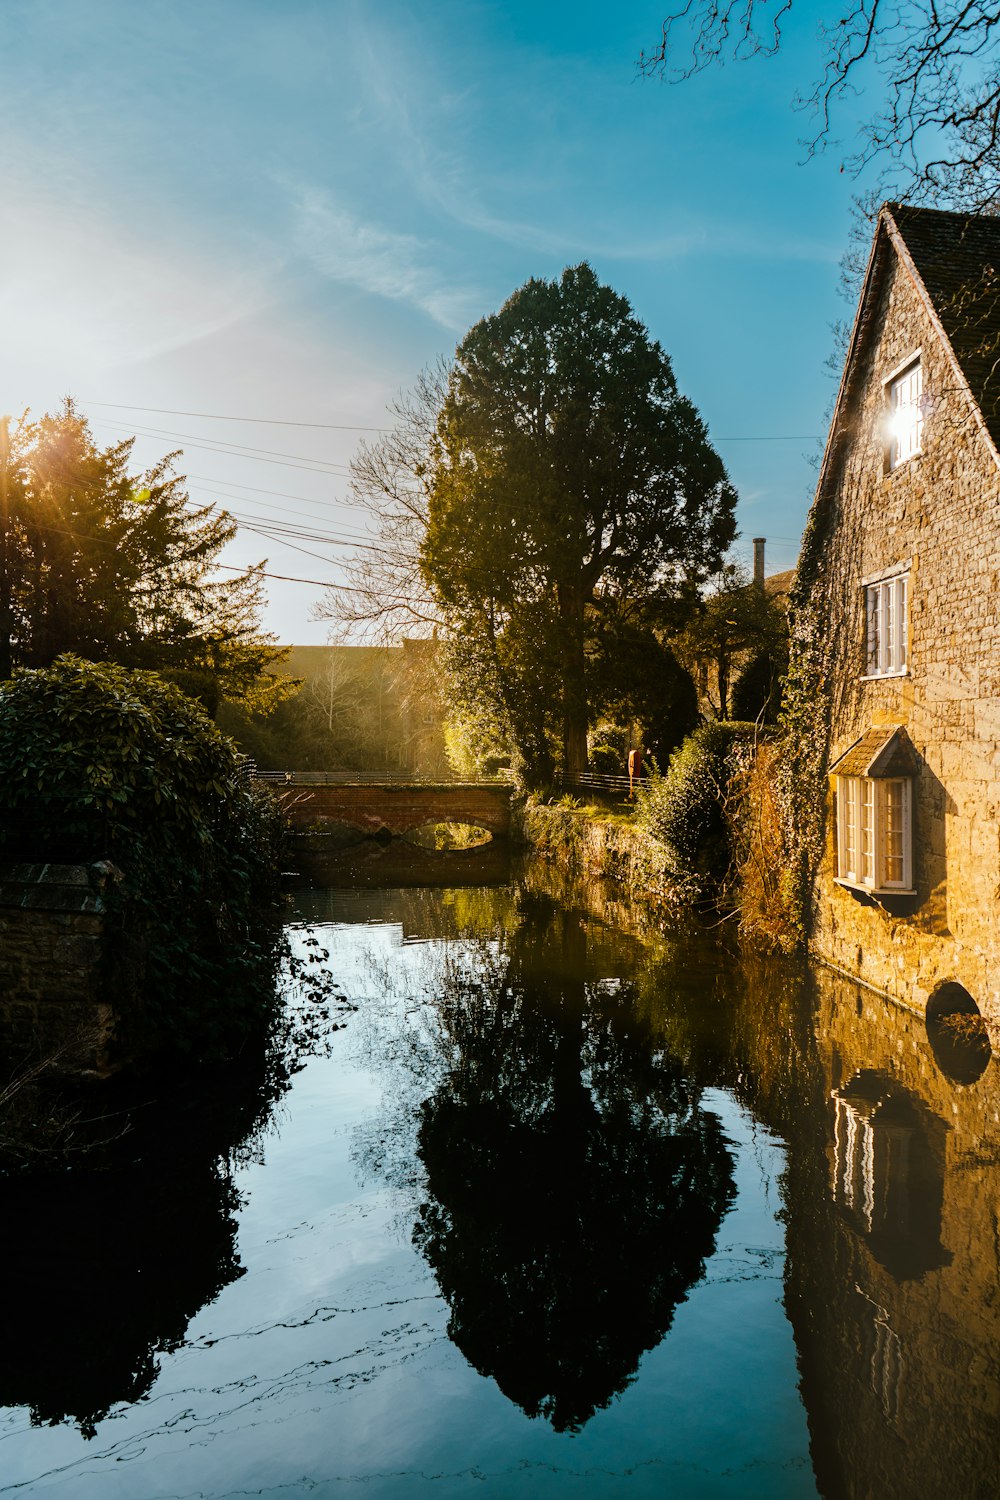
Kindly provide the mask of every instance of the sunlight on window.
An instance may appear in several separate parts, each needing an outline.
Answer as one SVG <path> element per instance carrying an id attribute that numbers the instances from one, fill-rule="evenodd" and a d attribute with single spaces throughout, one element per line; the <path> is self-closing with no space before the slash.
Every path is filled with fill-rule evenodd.
<path id="1" fill-rule="evenodd" d="M 923 425 L 922 370 L 919 360 L 889 383 L 887 389 L 887 411 L 886 422 L 888 445 L 888 465 L 892 470 L 921 451 Z"/>

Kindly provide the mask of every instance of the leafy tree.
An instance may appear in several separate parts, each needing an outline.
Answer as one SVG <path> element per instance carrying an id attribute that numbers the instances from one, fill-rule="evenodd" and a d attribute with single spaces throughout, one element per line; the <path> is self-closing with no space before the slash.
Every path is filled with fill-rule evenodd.
<path id="1" fill-rule="evenodd" d="M 289 691 L 289 681 L 268 670 L 282 659 L 272 637 L 260 632 L 259 615 L 263 582 L 259 566 L 222 583 L 209 578 L 218 554 L 237 529 L 226 513 L 192 506 L 169 455 L 141 477 L 129 473 L 132 439 L 101 450 L 69 400 L 59 413 L 19 424 L 3 466 L 9 516 L 6 538 L 10 601 L 10 654 L 14 666 L 44 667 L 66 651 L 93 660 L 174 672 L 180 685 L 207 704 L 219 694 L 264 710 Z"/>
<path id="2" fill-rule="evenodd" d="M 671 647 L 659 639 L 652 627 L 618 622 L 610 623 L 602 616 L 596 636 L 595 648 L 588 662 L 589 695 L 600 713 L 613 723 L 638 728 L 642 750 L 663 766 L 672 753 L 700 722 L 697 688 L 690 672 L 681 665 Z M 616 759 L 612 770 L 620 774 L 625 768 L 624 750 Z"/>
<path id="3" fill-rule="evenodd" d="M 718 718 L 725 720 L 731 716 L 730 687 L 734 672 L 745 666 L 750 656 L 764 654 L 777 666 L 787 655 L 788 628 L 784 611 L 766 591 L 748 580 L 744 570 L 735 565 L 728 565 L 720 571 L 712 591 L 705 596 L 677 644 L 678 652 L 688 664 L 699 670 L 708 699 Z"/>
<path id="4" fill-rule="evenodd" d="M 781 707 L 783 682 L 788 670 L 788 653 L 787 644 L 783 648 L 759 651 L 752 655 L 740 671 L 733 685 L 731 700 L 731 710 L 734 720 L 776 725 Z"/>
<path id="5" fill-rule="evenodd" d="M 554 740 L 557 727 L 558 702 L 551 689 L 558 675 L 554 622 L 545 600 L 510 605 L 500 626 L 492 608 L 480 609 L 461 620 L 456 618 L 446 641 L 443 661 L 448 674 L 449 716 L 480 767 L 503 757 L 505 748 L 520 782 L 534 787 L 551 785 L 555 775 Z"/>
<path id="6" fill-rule="evenodd" d="M 813 155 L 830 144 L 834 111 L 844 96 L 856 95 L 866 80 L 876 80 L 880 105 L 862 126 L 860 144 L 844 164 L 855 175 L 871 163 L 882 163 L 895 178 L 898 193 L 933 199 L 945 194 L 955 205 L 976 210 L 994 205 L 1000 190 L 1000 9 L 981 0 L 852 0 L 845 6 L 819 5 L 814 18 L 824 55 L 816 80 L 799 94 L 795 104 L 813 115 L 816 124 L 808 147 Z M 784 43 L 784 26 L 792 14 L 792 0 L 693 0 L 668 12 L 658 42 L 638 60 L 641 73 L 675 82 L 696 75 L 712 64 L 776 54 Z"/>
<path id="7" fill-rule="evenodd" d="M 566 270 L 558 281 L 530 280 L 498 312 L 475 325 L 456 350 L 429 457 L 427 526 L 421 553 L 423 575 L 444 614 L 478 696 L 504 726 L 530 778 L 545 772 L 553 716 L 559 725 L 564 769 L 572 776 L 586 768 L 588 720 L 587 657 L 600 615 L 674 597 L 713 571 L 734 534 L 734 493 L 693 404 L 678 393 L 669 358 L 633 314 L 628 301 L 600 283 L 585 263 Z"/>

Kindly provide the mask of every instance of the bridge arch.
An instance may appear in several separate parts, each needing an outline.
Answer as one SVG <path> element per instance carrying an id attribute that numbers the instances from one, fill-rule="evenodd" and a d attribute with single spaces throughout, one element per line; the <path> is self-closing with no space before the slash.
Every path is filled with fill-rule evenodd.
<path id="1" fill-rule="evenodd" d="M 510 837 L 512 787 L 505 783 L 426 783 L 356 782 L 319 785 L 293 776 L 278 780 L 287 816 L 294 829 L 313 829 L 324 823 L 347 825 L 373 836 L 385 832 L 399 836 L 431 823 L 464 823 L 484 828 L 499 840 Z"/>

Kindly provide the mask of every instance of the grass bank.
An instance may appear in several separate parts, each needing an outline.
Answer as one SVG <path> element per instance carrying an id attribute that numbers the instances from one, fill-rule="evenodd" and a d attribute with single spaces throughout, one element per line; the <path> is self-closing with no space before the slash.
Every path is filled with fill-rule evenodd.
<path id="1" fill-rule="evenodd" d="M 663 912 L 676 913 L 689 904 L 679 884 L 668 875 L 666 847 L 638 826 L 633 813 L 591 804 L 578 806 L 537 804 L 529 801 L 516 814 L 515 838 L 538 855 L 575 877 L 600 877 L 615 882 L 629 899 L 641 900 Z"/>

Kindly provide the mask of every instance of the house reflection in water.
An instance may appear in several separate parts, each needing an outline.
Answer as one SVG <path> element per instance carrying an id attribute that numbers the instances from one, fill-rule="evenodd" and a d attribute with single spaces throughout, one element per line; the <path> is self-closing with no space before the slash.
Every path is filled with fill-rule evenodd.
<path id="1" fill-rule="evenodd" d="M 899 1280 L 916 1277 L 950 1259 L 940 1243 L 943 1186 L 943 1142 L 932 1143 L 934 1135 L 942 1135 L 945 1127 L 926 1112 L 910 1091 L 878 1072 L 860 1071 L 845 1085 L 831 1092 L 834 1108 L 833 1153 L 833 1197 L 855 1228 L 865 1235 L 873 1257 Z"/>
<path id="2" fill-rule="evenodd" d="M 825 1500 L 995 1500 L 1000 1469 L 1000 1295 L 995 1248 L 995 1205 L 1000 1184 L 1000 1137 L 996 1067 L 967 1088 L 950 1082 L 936 1066 L 921 1020 L 827 972 L 816 974 L 815 1059 L 819 1069 L 810 1145 L 791 1157 L 787 1184 L 788 1246 L 786 1305 L 795 1333 L 818 1486 Z"/>

